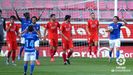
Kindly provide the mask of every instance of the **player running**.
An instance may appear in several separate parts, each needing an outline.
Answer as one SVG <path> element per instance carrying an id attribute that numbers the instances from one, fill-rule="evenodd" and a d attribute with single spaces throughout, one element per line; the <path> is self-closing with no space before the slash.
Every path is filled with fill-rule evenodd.
<path id="1" fill-rule="evenodd" d="M 111 33 L 110 34 L 109 47 L 110 45 L 109 58 L 109 63 L 112 57 L 112 53 L 114 48 L 116 47 L 116 58 L 119 58 L 120 54 L 120 50 L 119 52 L 120 48 L 120 31 L 121 27 L 127 24 L 127 23 L 124 19 L 123 17 L 122 20 L 124 23 L 125 24 L 119 23 L 118 23 L 120 19 L 119 18 L 118 16 L 114 16 L 113 19 L 113 23 L 109 24 L 108 29 L 105 31 L 107 32 Z"/>
<path id="2" fill-rule="evenodd" d="M 95 18 L 95 14 L 93 13 L 91 13 L 90 16 L 91 17 L 88 21 L 88 24 L 86 26 L 86 30 L 88 35 L 88 39 L 89 47 L 88 45 L 90 55 L 92 55 L 91 51 L 92 53 L 92 48 L 94 44 L 94 49 L 93 50 L 95 51 L 93 51 L 96 57 L 97 57 L 98 43 L 98 35 L 99 21 Z"/>
<path id="3" fill-rule="evenodd" d="M 15 65 L 16 65 L 15 62 L 16 53 L 17 45 L 17 40 L 16 42 L 17 37 L 19 34 L 18 29 L 19 31 L 19 26 L 18 28 L 17 24 L 14 23 L 15 19 L 16 19 L 15 16 L 11 16 L 10 18 L 10 22 L 6 24 L 6 33 L 7 31 L 6 38 L 9 52 L 8 50 L 8 53 L 6 63 L 7 64 L 9 64 L 9 59 L 12 52 L 12 64 Z"/>
<path id="4" fill-rule="evenodd" d="M 36 59 L 36 54 L 35 50 L 36 52 L 35 45 L 35 41 L 37 41 L 39 36 L 39 39 L 41 37 L 39 33 L 35 30 L 33 25 L 30 25 L 27 30 L 28 32 L 22 35 L 25 39 L 25 43 L 24 50 L 25 50 L 24 57 L 24 63 L 25 61 L 24 66 L 24 75 L 26 75 L 28 67 L 28 63 L 30 60 L 30 75 L 32 75 L 34 70 L 35 64 L 34 63 Z M 33 33 L 35 32 L 38 34 Z"/>
<path id="5" fill-rule="evenodd" d="M 71 30 L 72 32 L 72 26 L 70 22 L 71 16 L 70 15 L 66 15 L 65 18 L 65 20 L 62 24 L 60 29 L 60 33 L 62 36 L 62 40 L 63 52 L 62 56 L 64 61 L 64 65 L 70 64 L 70 63 L 69 59 L 73 52 L 72 47 L 73 49 L 72 35 Z M 68 53 L 67 57 L 66 55 L 66 50 L 70 50 Z"/>
<path id="6" fill-rule="evenodd" d="M 1 56 L 1 51 L 3 43 L 4 37 L 5 24 L 5 20 L 2 16 L 2 10 L 0 8 L 0 54 Z"/>
<path id="7" fill-rule="evenodd" d="M 49 61 L 54 62 L 55 61 L 54 56 L 57 50 L 58 42 L 58 30 L 60 27 L 60 25 L 56 19 L 55 14 L 51 14 L 50 16 L 50 20 L 45 26 L 46 30 L 45 28 L 44 34 L 44 38 L 46 38 L 46 31 L 48 31 L 48 39 L 50 47 L 51 60 Z"/>

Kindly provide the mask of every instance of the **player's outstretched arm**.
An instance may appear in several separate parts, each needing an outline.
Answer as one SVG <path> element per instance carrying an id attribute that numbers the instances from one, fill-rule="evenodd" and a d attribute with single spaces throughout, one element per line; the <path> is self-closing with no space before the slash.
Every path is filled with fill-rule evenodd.
<path id="1" fill-rule="evenodd" d="M 22 22 L 22 21 L 18 14 L 17 10 L 13 7 L 13 11 L 14 10 L 17 17 L 20 22 Z"/>
<path id="2" fill-rule="evenodd" d="M 39 21 L 44 11 L 44 9 L 38 18 L 37 21 Z"/>
<path id="3" fill-rule="evenodd" d="M 120 19 L 125 23 L 122 25 L 126 25 L 127 23 L 125 19 L 124 18 Z"/>

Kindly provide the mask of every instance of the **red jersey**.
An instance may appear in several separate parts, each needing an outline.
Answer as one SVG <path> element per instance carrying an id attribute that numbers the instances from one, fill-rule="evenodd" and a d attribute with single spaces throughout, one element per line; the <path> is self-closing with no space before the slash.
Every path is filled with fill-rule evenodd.
<path id="1" fill-rule="evenodd" d="M 88 20 L 88 29 L 91 34 L 98 33 L 98 31 L 99 21 L 97 20 Z"/>
<path id="2" fill-rule="evenodd" d="M 60 29 L 65 36 L 69 39 L 71 40 L 71 33 L 72 27 L 71 23 L 69 23 L 63 22 Z M 66 38 L 62 37 L 63 40 L 66 40 L 64 39 Z"/>
<path id="3" fill-rule="evenodd" d="M 10 24 L 12 23 L 7 23 L 6 26 L 6 30 L 11 26 L 11 27 L 9 30 L 8 32 L 7 30 L 6 39 L 6 40 L 11 41 L 16 41 L 17 37 L 17 33 L 19 30 L 19 26 L 18 25 L 14 23 L 14 25 L 10 26 L 12 25 Z"/>
<path id="4" fill-rule="evenodd" d="M 51 39 L 58 38 L 58 29 L 60 26 L 60 25 L 57 21 L 55 22 L 48 22 L 45 26 L 46 29 L 48 29 L 48 38 Z"/>

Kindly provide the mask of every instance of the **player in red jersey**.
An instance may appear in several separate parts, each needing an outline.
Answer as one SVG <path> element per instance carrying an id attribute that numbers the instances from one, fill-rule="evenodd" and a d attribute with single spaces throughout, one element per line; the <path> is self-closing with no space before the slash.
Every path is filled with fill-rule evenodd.
<path id="1" fill-rule="evenodd" d="M 16 65 L 15 62 L 16 53 L 17 45 L 17 41 L 16 41 L 19 31 L 18 33 L 19 27 L 18 28 L 17 24 L 14 23 L 15 19 L 16 19 L 15 16 L 11 16 L 10 18 L 10 22 L 6 24 L 6 33 L 7 31 L 6 38 L 9 52 L 8 50 L 8 53 L 6 63 L 9 64 L 9 59 L 12 52 L 12 64 L 15 65 Z"/>
<path id="2" fill-rule="evenodd" d="M 54 56 L 57 50 L 58 42 L 58 30 L 60 26 L 60 25 L 56 19 L 55 14 L 51 14 L 50 16 L 50 20 L 45 26 L 46 30 L 45 28 L 44 34 L 46 38 L 46 32 L 48 29 L 48 39 L 50 47 L 51 60 L 49 61 L 54 62 L 55 61 L 54 58 Z"/>
<path id="3" fill-rule="evenodd" d="M 62 36 L 62 40 L 63 52 L 62 56 L 64 61 L 64 65 L 69 64 L 70 64 L 70 63 L 69 59 L 73 52 L 72 48 L 73 48 L 72 36 L 71 29 L 72 31 L 72 26 L 70 22 L 71 16 L 70 15 L 66 15 L 65 18 L 65 20 L 62 24 L 60 28 L 60 33 Z M 66 55 L 66 50 L 70 50 L 68 53 L 67 57 Z"/>
<path id="4" fill-rule="evenodd" d="M 88 25 L 87 23 L 86 28 L 88 36 L 89 50 L 91 56 L 92 48 L 93 44 L 94 46 L 94 51 L 93 51 L 97 58 L 98 43 L 98 32 L 99 22 L 100 21 L 96 20 L 95 15 L 94 13 L 91 13 L 90 16 L 91 17 L 88 21 Z"/>

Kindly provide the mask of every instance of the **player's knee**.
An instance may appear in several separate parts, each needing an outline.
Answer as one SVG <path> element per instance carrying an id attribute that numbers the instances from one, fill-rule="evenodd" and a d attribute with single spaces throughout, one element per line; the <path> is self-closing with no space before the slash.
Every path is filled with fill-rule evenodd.
<path id="1" fill-rule="evenodd" d="M 70 48 L 70 52 L 73 52 L 72 48 L 71 50 Z"/>
<path id="2" fill-rule="evenodd" d="M 121 48 L 117 47 L 116 50 L 119 50 Z"/>
<path id="3" fill-rule="evenodd" d="M 66 53 L 66 50 L 64 48 L 63 53 Z"/>
<path id="4" fill-rule="evenodd" d="M 31 61 L 30 64 L 34 64 L 34 61 Z"/>
<path id="5" fill-rule="evenodd" d="M 25 61 L 25 64 L 28 64 L 28 61 Z"/>
<path id="6" fill-rule="evenodd" d="M 113 48 L 110 48 L 110 51 L 113 51 Z"/>

